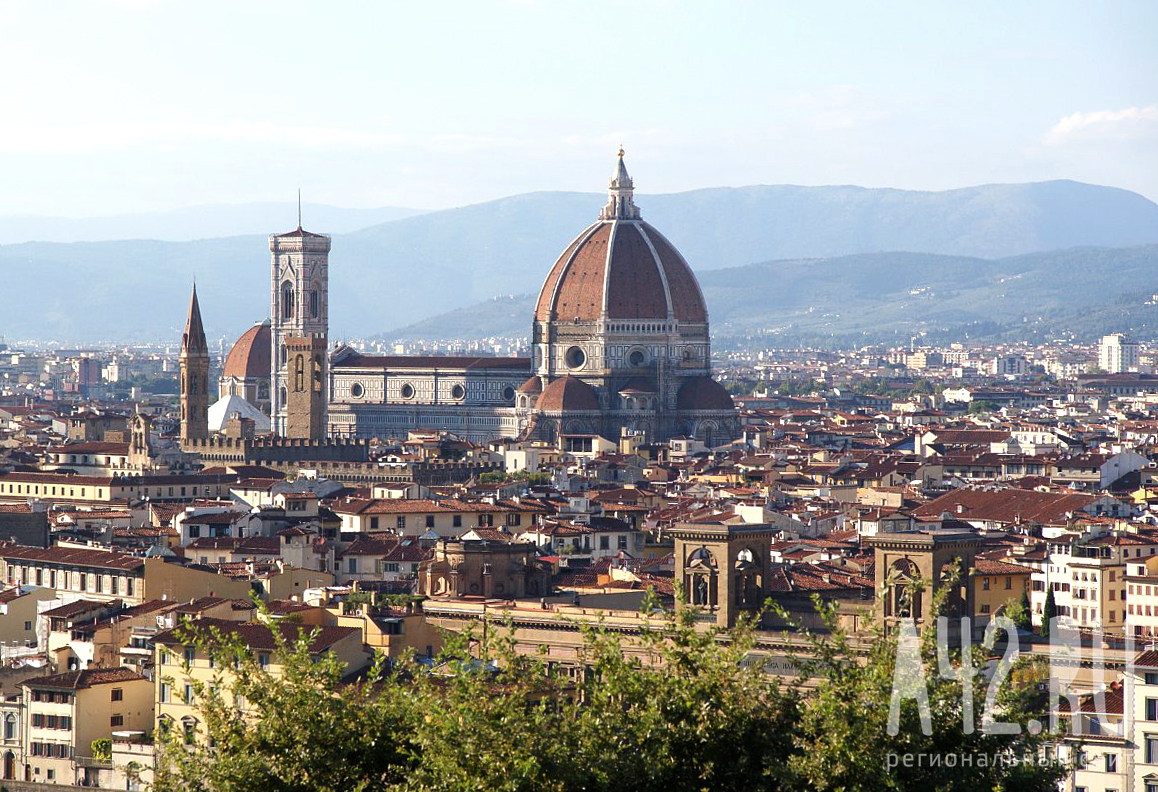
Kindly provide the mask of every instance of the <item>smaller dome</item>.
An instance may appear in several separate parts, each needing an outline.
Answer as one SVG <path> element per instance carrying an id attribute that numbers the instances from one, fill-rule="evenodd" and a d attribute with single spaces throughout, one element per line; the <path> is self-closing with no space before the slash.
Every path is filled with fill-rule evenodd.
<path id="1" fill-rule="evenodd" d="M 517 390 L 519 393 L 526 394 L 537 394 L 542 392 L 543 390 L 541 379 L 537 376 L 533 376 L 521 385 Z"/>
<path id="2" fill-rule="evenodd" d="M 270 322 L 266 320 L 253 326 L 242 335 L 233 346 L 226 359 L 223 369 L 223 377 L 236 379 L 267 378 L 271 377 L 271 335 Z"/>
<path id="3" fill-rule="evenodd" d="M 710 377 L 706 376 L 699 376 L 688 379 L 681 387 L 677 396 L 677 409 L 682 411 L 707 410 L 734 410 L 735 406 L 731 396 L 722 385 Z"/>
<path id="4" fill-rule="evenodd" d="M 538 400 L 537 406 L 539 410 L 551 412 L 580 411 L 596 411 L 600 409 L 597 393 L 593 387 L 587 383 L 574 377 L 566 376 L 555 380 L 546 386 Z"/>

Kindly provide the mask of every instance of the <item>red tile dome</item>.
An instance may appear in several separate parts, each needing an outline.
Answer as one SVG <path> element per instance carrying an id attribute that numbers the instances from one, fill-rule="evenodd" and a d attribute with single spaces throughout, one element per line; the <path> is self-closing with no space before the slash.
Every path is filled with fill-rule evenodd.
<path id="1" fill-rule="evenodd" d="M 537 409 L 547 412 L 593 411 L 598 411 L 600 407 L 597 393 L 593 386 L 577 378 L 565 376 L 555 380 L 549 384 L 544 389 L 537 402 Z"/>
<path id="2" fill-rule="evenodd" d="M 223 369 L 223 377 L 238 379 L 271 377 L 271 332 L 270 325 L 267 321 L 255 325 L 248 330 L 235 342 L 226 359 Z"/>
<path id="3" fill-rule="evenodd" d="M 723 386 L 712 378 L 707 376 L 689 378 L 681 387 L 677 395 L 677 409 L 682 411 L 709 410 L 734 410 L 735 406 L 731 396 Z"/>
<path id="4" fill-rule="evenodd" d="M 653 227 L 641 219 L 632 199 L 633 187 L 620 153 L 617 169 L 611 180 L 609 202 L 600 215 L 600 219 L 586 229 L 567 247 L 551 269 L 538 298 L 535 314 L 536 321 L 654 320 L 665 321 L 670 318 L 683 323 L 704 323 L 708 319 L 703 297 L 691 268 L 671 243 Z"/>

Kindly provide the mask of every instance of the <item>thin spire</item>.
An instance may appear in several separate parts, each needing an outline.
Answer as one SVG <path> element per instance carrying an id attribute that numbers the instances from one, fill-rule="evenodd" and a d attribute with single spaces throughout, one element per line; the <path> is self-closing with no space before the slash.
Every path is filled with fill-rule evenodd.
<path id="1" fill-rule="evenodd" d="M 298 222 L 297 229 L 302 231 L 302 220 L 301 197 L 301 190 L 299 186 L 298 191 Z"/>
<path id="2" fill-rule="evenodd" d="M 185 330 L 182 337 L 181 351 L 196 352 L 204 352 L 208 351 L 196 290 L 196 283 L 193 284 L 191 300 Z"/>

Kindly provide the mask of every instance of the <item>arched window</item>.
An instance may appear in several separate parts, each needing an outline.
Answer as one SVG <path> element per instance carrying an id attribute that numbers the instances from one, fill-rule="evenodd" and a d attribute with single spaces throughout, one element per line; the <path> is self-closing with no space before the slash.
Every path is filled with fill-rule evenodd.
<path id="1" fill-rule="evenodd" d="M 288 280 L 283 282 L 281 291 L 282 297 L 282 317 L 285 321 L 294 318 L 294 292 L 292 283 Z"/>
<path id="2" fill-rule="evenodd" d="M 15 740 L 17 736 L 17 722 L 15 716 L 12 714 L 8 714 L 5 719 L 4 726 L 4 739 L 9 742 Z"/>
<path id="3" fill-rule="evenodd" d="M 310 312 L 311 318 L 317 319 L 319 315 L 319 291 L 316 289 L 312 289 L 310 293 Z"/>
<path id="4" fill-rule="evenodd" d="M 304 356 L 300 354 L 296 356 L 295 371 L 295 381 L 294 392 L 303 392 L 305 389 L 304 376 Z"/>

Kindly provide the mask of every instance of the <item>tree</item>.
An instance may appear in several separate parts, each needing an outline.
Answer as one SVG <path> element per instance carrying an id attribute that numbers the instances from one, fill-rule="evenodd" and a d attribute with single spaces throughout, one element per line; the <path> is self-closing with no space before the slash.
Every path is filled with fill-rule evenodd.
<path id="1" fill-rule="evenodd" d="M 1016 599 L 1011 599 L 1002 606 L 1001 613 L 1011 619 L 1017 628 L 1024 630 L 1032 630 L 1032 613 L 1028 593 L 1029 592 L 1023 591 L 1022 596 Z"/>
<path id="2" fill-rule="evenodd" d="M 1048 638 L 1050 635 L 1052 620 L 1057 616 L 1057 609 L 1054 596 L 1053 589 L 1048 588 L 1042 615 L 1042 628 L 1041 635 Z"/>
<path id="3" fill-rule="evenodd" d="M 980 414 L 992 412 L 996 409 L 996 405 L 992 402 L 987 400 L 977 400 L 975 401 L 971 401 L 968 410 L 967 409 L 968 414 Z"/>
<path id="4" fill-rule="evenodd" d="M 390 666 L 381 661 L 357 681 L 344 680 L 341 664 L 331 657 L 312 657 L 304 628 L 296 641 L 280 639 L 267 671 L 247 648 L 188 625 L 188 640 L 213 651 L 219 678 L 195 689 L 206 733 L 191 745 L 174 729 L 161 738 L 156 791 L 226 792 L 255 789 L 291 792 L 353 790 L 506 790 L 513 792 L 628 789 L 661 792 L 712 790 L 897 790 L 1054 789 L 1060 772 L 1055 766 L 974 763 L 935 770 L 891 765 L 889 754 L 918 753 L 992 758 L 1005 750 L 1021 756 L 1038 750 L 1041 737 L 964 735 L 961 725 L 961 681 L 928 674 L 935 731 L 923 736 L 914 703 L 901 708 L 900 734 L 889 738 L 886 726 L 895 661 L 895 640 L 879 629 L 864 651 L 836 623 L 834 608 L 821 607 L 828 630 L 809 634 L 809 653 L 799 659 L 802 672 L 819 685 L 807 694 L 764 673 L 752 621 L 728 630 L 702 624 L 697 608 L 682 605 L 665 613 L 649 598 L 641 614 L 646 627 L 629 640 L 599 624 L 583 626 L 584 673 L 576 678 L 556 668 L 545 654 L 521 654 L 512 627 L 447 635 L 445 649 L 431 668 L 404 658 Z M 1023 714 L 1015 697 L 1002 696 L 1007 721 Z M 986 690 L 980 683 L 973 695 L 980 715 Z M 928 665 L 933 640 L 926 634 L 922 648 Z"/>

